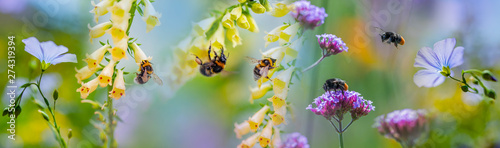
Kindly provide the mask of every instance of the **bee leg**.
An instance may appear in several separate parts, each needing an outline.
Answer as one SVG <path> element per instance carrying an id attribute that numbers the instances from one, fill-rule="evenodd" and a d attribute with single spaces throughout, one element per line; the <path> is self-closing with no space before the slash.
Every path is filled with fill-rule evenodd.
<path id="1" fill-rule="evenodd" d="M 211 55 L 211 44 L 210 44 L 208 52 L 208 57 L 211 61 L 212 60 Z"/>
<path id="2" fill-rule="evenodd" d="M 203 65 L 203 62 L 198 56 L 194 55 L 196 56 L 196 60 L 195 60 L 198 64 L 199 65 Z"/>
<path id="3" fill-rule="evenodd" d="M 399 49 L 397 44 L 398 43 L 394 42 L 395 47 Z"/>

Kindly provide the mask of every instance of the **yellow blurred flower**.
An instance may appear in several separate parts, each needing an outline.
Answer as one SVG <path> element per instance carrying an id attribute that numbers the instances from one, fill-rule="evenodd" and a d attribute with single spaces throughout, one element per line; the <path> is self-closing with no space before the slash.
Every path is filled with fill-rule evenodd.
<path id="1" fill-rule="evenodd" d="M 146 32 L 148 32 L 152 30 L 155 26 L 159 26 L 160 24 L 159 18 L 161 17 L 161 13 L 160 15 L 157 11 L 156 12 L 153 6 L 150 1 L 151 0 L 144 0 L 145 4 L 144 16 L 141 18 L 146 22 L 147 28 Z"/>
<path id="2" fill-rule="evenodd" d="M 109 94 L 110 92 L 109 97 L 116 99 L 118 99 L 125 95 L 125 84 L 123 76 L 123 72 L 122 70 L 118 70 L 117 73 L 116 78 L 115 76 L 113 87 L 111 91 L 110 90 Z"/>
<path id="3" fill-rule="evenodd" d="M 92 93 L 97 87 L 99 83 L 99 79 L 98 78 L 94 78 L 94 79 L 86 83 L 82 83 L 82 86 L 76 90 L 76 92 L 80 92 L 81 96 L 82 99 L 86 99 L 90 93 Z"/>
<path id="4" fill-rule="evenodd" d="M 105 22 L 97 25 L 93 27 L 90 26 L 90 24 L 88 24 L 89 32 L 91 33 L 89 33 L 91 44 L 93 38 L 97 38 L 103 36 L 105 34 L 106 30 L 110 29 L 113 26 L 111 22 L 109 21 L 107 22 Z"/>
<path id="5" fill-rule="evenodd" d="M 280 45 L 282 45 L 286 43 L 290 42 L 291 39 L 293 39 L 293 37 L 297 34 L 300 27 L 300 23 L 296 23 L 292 25 L 283 30 L 280 34 L 280 38 L 279 41 Z"/>
<path id="6" fill-rule="evenodd" d="M 226 28 L 234 28 L 234 21 L 235 20 L 231 19 L 231 15 L 230 13 L 227 13 L 223 16 L 222 21 L 222 25 Z"/>
<path id="7" fill-rule="evenodd" d="M 242 14 L 242 7 L 240 6 L 237 7 L 232 9 L 230 13 L 230 18 L 233 20 L 237 20 Z"/>
<path id="8" fill-rule="evenodd" d="M 96 23 L 98 22 L 98 18 L 103 15 L 107 13 L 108 13 L 108 8 L 112 6 L 114 4 L 115 0 L 102 0 L 97 5 L 93 2 L 95 1 L 91 1 L 91 3 L 94 7 L 95 8 L 91 10 L 90 13 L 94 13 L 94 19 Z"/>
<path id="9" fill-rule="evenodd" d="M 107 85 L 111 85 L 111 82 L 112 76 L 114 72 L 114 67 L 116 63 L 116 61 L 112 60 L 111 59 L 107 66 L 105 66 L 105 67 L 97 78 L 99 79 L 99 85 L 102 87 L 106 87 Z"/>
<path id="10" fill-rule="evenodd" d="M 256 22 L 253 18 L 249 13 L 245 13 L 245 15 L 249 23 L 249 27 L 250 26 L 248 29 L 249 31 L 257 33 L 259 32 L 259 29 Z"/>
<path id="11" fill-rule="evenodd" d="M 271 116 L 271 120 L 273 121 L 274 125 L 278 125 L 282 123 L 286 124 L 286 122 L 284 118 L 286 114 L 287 110 L 286 104 L 280 107 L 274 106 L 274 112 Z"/>
<path id="12" fill-rule="evenodd" d="M 272 89 L 272 88 L 271 84 L 267 83 L 266 84 L 252 88 L 250 88 L 251 93 L 250 102 L 252 104 L 253 104 L 253 100 L 261 98 L 268 92 Z"/>
<path id="13" fill-rule="evenodd" d="M 240 27 L 244 29 L 249 29 L 250 27 L 250 25 L 247 19 L 246 15 L 241 15 L 237 20 L 237 25 Z"/>
<path id="14" fill-rule="evenodd" d="M 262 4 L 258 3 L 253 3 L 251 7 L 251 10 L 255 13 L 260 14 L 266 12 L 266 9 Z"/>
<path id="15" fill-rule="evenodd" d="M 99 65 L 104 57 L 105 53 L 110 49 L 110 45 L 107 44 L 103 46 L 95 51 L 91 54 L 90 55 L 86 54 L 86 58 L 82 60 L 85 61 L 87 63 L 88 67 L 91 71 L 95 71 L 96 69 Z"/>
<path id="16" fill-rule="evenodd" d="M 285 24 L 287 25 L 282 25 L 275 28 L 268 33 L 267 34 L 264 38 L 266 42 L 265 43 L 265 47 L 267 47 L 270 43 L 278 41 L 280 37 L 281 32 L 290 26 L 291 25 Z"/>
<path id="17" fill-rule="evenodd" d="M 117 61 L 121 60 L 123 58 L 128 59 L 128 58 L 125 53 L 128 47 L 128 38 L 123 38 L 122 40 L 116 43 L 115 42 L 115 47 L 111 48 L 108 48 L 109 53 L 110 52 L 112 56 L 112 60 Z"/>
<path id="18" fill-rule="evenodd" d="M 232 42 L 234 48 L 235 47 L 238 45 L 241 45 L 242 44 L 241 39 L 239 35 L 238 29 L 235 27 L 228 29 L 227 30 L 226 34 L 228 39 Z"/>
<path id="19" fill-rule="evenodd" d="M 214 50 L 213 47 L 215 47 L 219 49 L 221 49 L 225 47 L 224 43 L 225 41 L 224 35 L 225 36 L 224 30 L 221 24 L 217 24 L 220 26 L 218 28 L 209 40 L 212 44 L 212 50 Z M 208 51 L 208 45 L 207 47 L 203 47 L 206 48 Z"/>
<path id="20" fill-rule="evenodd" d="M 270 107 L 266 105 L 263 107 L 251 117 L 249 119 L 247 122 L 249 123 L 251 131 L 254 132 L 258 129 L 259 126 L 262 122 L 267 112 L 270 108 Z"/>
<path id="21" fill-rule="evenodd" d="M 133 1 L 134 3 L 134 0 L 122 0 L 116 3 L 112 6 L 108 8 L 108 11 L 111 12 L 111 21 L 113 22 L 114 26 L 120 26 L 125 23 L 129 24 L 128 23 L 128 21 L 131 17 L 129 12 L 131 8 L 132 4 Z M 129 26 L 125 26 L 125 29 L 127 27 Z M 123 27 L 119 27 L 123 29 L 124 29 Z M 121 25 L 116 25 L 119 24 Z"/>
<path id="22" fill-rule="evenodd" d="M 290 8 L 289 10 L 288 7 L 286 4 L 282 3 L 277 3 L 274 8 L 272 12 L 271 10 L 271 15 L 275 17 L 282 17 L 289 13 L 290 12 Z"/>
<path id="23" fill-rule="evenodd" d="M 260 136 L 259 137 L 259 142 L 261 147 L 267 147 L 271 141 L 271 139 L 270 141 L 272 135 L 273 129 L 272 131 L 273 127 L 273 122 L 271 119 L 267 124 L 262 131 Z"/>
<path id="24" fill-rule="evenodd" d="M 274 96 L 270 98 L 268 98 L 268 101 L 272 102 L 274 108 L 281 108 L 284 104 L 285 106 L 286 101 L 284 99 Z"/>
<path id="25" fill-rule="evenodd" d="M 82 83 L 82 80 L 84 80 L 92 76 L 98 69 L 102 68 L 102 67 L 98 65 L 94 70 L 89 69 L 89 68 L 90 67 L 86 66 L 80 69 L 76 69 L 76 66 L 75 69 L 77 73 L 76 75 L 75 73 L 76 80 L 77 78 L 78 83 Z"/>
<path id="26" fill-rule="evenodd" d="M 236 147 L 238 148 L 251 148 L 256 144 L 257 140 L 260 135 L 260 132 L 258 132 L 244 140 L 243 140 L 241 144 Z"/>
<path id="27" fill-rule="evenodd" d="M 273 80 L 273 89 L 275 96 L 279 98 L 285 99 L 287 98 L 288 90 L 288 86 L 290 83 L 292 74 L 295 68 L 293 67 L 289 67 L 289 68 L 282 72 L 275 78 Z"/>
<path id="28" fill-rule="evenodd" d="M 130 43 L 131 48 L 134 52 L 135 61 L 139 66 L 143 60 L 148 60 L 148 61 L 152 60 L 152 57 L 147 57 L 146 55 L 140 47 L 134 42 L 131 44 Z"/>
<path id="29" fill-rule="evenodd" d="M 243 3 L 247 1 L 248 0 L 238 0 L 238 2 Z"/>
<path id="30" fill-rule="evenodd" d="M 279 128 L 274 128 L 274 132 L 271 143 L 269 144 L 271 144 L 271 148 L 279 148 L 281 146 L 282 142 L 280 134 L 280 132 Z"/>
<path id="31" fill-rule="evenodd" d="M 235 132 L 238 139 L 241 139 L 242 136 L 249 133 L 250 131 L 250 126 L 248 122 L 246 121 L 242 122 L 244 123 L 239 124 L 235 123 L 234 126 L 235 126 L 234 131 Z"/>

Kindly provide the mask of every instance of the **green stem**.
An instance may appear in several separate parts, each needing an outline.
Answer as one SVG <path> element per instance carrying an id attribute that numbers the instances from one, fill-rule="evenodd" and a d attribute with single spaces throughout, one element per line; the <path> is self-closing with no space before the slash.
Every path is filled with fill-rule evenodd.
<path id="1" fill-rule="evenodd" d="M 353 123 L 354 120 L 351 119 L 350 123 L 341 131 L 344 132 L 345 132 L 349 126 Z"/>
<path id="2" fill-rule="evenodd" d="M 115 145 L 114 144 L 114 127 L 113 122 L 114 122 L 113 105 L 113 100 L 112 98 L 108 96 L 107 100 L 108 104 L 108 121 L 107 125 L 108 131 L 108 148 L 113 148 L 117 146 Z M 108 86 L 108 92 L 112 90 L 112 89 L 113 88 Z"/>
<path id="3" fill-rule="evenodd" d="M 134 18 L 137 5 L 136 1 L 135 0 L 132 4 L 131 8 L 129 12 L 131 17 L 129 20 L 129 21 L 128 25 L 129 24 L 126 31 L 126 34 L 129 35 L 129 31 Z"/>
<path id="4" fill-rule="evenodd" d="M 331 124 L 335 129 L 338 134 L 340 132 L 331 119 L 329 121 Z"/>
<path id="5" fill-rule="evenodd" d="M 309 70 L 317 65 L 323 60 L 324 60 L 326 56 L 322 55 L 322 57 L 313 64 L 308 67 L 301 72 L 303 73 Z"/>
<path id="6" fill-rule="evenodd" d="M 460 80 L 451 76 L 447 76 L 450 78 L 453 80 L 454 80 L 463 84 L 468 87 L 468 88 L 473 90 L 475 94 L 476 93 L 477 95 L 478 91 L 477 89 L 470 86 L 466 81 L 463 75 L 465 74 L 463 72 L 462 74 L 462 79 L 464 80 Z"/>
<path id="7" fill-rule="evenodd" d="M 474 72 L 478 73 L 482 73 L 482 71 L 481 70 L 473 69 L 468 69 L 470 70 L 462 71 L 462 77 L 464 77 L 465 73 L 469 73 L 472 76 L 479 82 L 479 85 L 483 88 L 485 95 L 487 92 L 486 93 L 487 88 L 478 76 L 475 75 Z"/>
<path id="8" fill-rule="evenodd" d="M 343 131 L 341 131 L 337 134 L 339 134 L 339 138 L 340 148 L 344 148 L 343 141 Z M 339 128 L 342 129 L 342 122 L 341 121 L 337 122 L 339 123 Z"/>

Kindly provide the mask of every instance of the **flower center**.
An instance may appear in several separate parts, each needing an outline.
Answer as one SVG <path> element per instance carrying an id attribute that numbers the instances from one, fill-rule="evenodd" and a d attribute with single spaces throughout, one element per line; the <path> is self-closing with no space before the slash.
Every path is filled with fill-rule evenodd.
<path id="1" fill-rule="evenodd" d="M 448 67 L 450 66 L 443 66 L 441 71 L 440 72 L 443 76 L 447 77 L 450 76 L 451 72 L 450 68 Z"/>

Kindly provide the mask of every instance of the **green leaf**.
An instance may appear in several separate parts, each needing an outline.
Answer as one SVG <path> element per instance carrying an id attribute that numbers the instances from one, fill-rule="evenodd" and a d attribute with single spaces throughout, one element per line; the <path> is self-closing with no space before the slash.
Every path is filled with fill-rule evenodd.
<path id="1" fill-rule="evenodd" d="M 105 60 L 108 62 L 110 62 L 110 59 L 106 57 L 105 56 Z"/>
<path id="2" fill-rule="evenodd" d="M 38 111 L 46 121 L 49 121 L 49 117 L 44 111 L 40 110 L 38 110 Z"/>
<path id="3" fill-rule="evenodd" d="M 222 17 L 219 18 L 213 22 L 213 23 L 210 28 L 205 34 L 207 39 L 211 38 L 211 37 L 217 30 L 219 26 L 219 25 L 221 22 Z"/>
<path id="4" fill-rule="evenodd" d="M 98 42 L 103 46 L 107 44 L 101 41 Z"/>
<path id="5" fill-rule="evenodd" d="M 58 91 L 56 90 L 54 90 L 53 95 L 53 99 L 56 100 L 58 99 Z"/>
<path id="6" fill-rule="evenodd" d="M 140 15 L 143 16 L 144 16 L 144 15 L 143 11 L 141 7 L 137 6 L 137 10 Z"/>

